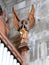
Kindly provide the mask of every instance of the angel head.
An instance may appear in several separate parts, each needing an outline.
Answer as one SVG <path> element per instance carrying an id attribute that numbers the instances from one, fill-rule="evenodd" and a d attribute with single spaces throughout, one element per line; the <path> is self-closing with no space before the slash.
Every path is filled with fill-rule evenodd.
<path id="1" fill-rule="evenodd" d="M 27 25 L 27 22 L 24 18 L 21 22 L 22 25 Z"/>

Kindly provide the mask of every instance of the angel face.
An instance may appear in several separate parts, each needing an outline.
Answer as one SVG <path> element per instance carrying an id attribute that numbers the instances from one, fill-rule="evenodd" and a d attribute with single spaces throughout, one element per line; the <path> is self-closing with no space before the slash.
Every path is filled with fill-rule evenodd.
<path id="1" fill-rule="evenodd" d="M 27 21 L 26 20 L 22 20 L 21 24 L 23 25 L 27 25 Z"/>
<path id="2" fill-rule="evenodd" d="M 22 24 L 21 28 L 25 28 L 23 29 L 27 30 L 27 26 L 28 24 L 26 20 L 22 20 L 21 24 Z"/>

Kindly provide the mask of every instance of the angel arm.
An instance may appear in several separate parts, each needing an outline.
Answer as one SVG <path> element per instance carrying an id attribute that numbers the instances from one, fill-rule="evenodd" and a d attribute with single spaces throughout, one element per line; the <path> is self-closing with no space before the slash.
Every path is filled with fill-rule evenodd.
<path id="1" fill-rule="evenodd" d="M 30 29 L 34 26 L 35 22 L 35 18 L 34 17 L 35 9 L 33 4 L 32 7 L 31 12 L 30 12 L 28 17 L 29 23 L 29 29 Z"/>
<path id="2" fill-rule="evenodd" d="M 14 9 L 15 8 L 12 8 L 12 12 L 14 20 L 14 27 L 17 31 L 19 28 L 19 22 L 20 20 Z"/>

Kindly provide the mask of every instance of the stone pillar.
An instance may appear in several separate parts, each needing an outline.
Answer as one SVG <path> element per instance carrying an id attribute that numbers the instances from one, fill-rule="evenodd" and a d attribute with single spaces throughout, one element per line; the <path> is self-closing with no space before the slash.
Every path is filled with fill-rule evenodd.
<path id="1" fill-rule="evenodd" d="M 47 49 L 46 44 L 47 43 L 43 42 L 41 44 L 41 59 L 45 59 L 47 55 Z"/>

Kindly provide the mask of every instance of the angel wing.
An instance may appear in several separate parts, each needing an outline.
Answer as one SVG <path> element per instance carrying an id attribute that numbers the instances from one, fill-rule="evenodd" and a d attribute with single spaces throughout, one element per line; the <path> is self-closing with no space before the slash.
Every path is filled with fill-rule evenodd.
<path id="1" fill-rule="evenodd" d="M 12 12 L 14 20 L 14 27 L 17 31 L 19 28 L 19 23 L 20 19 L 18 15 L 16 13 L 14 9 L 15 8 L 12 8 Z"/>
<path id="2" fill-rule="evenodd" d="M 35 9 L 33 4 L 32 7 L 31 12 L 30 12 L 28 17 L 29 23 L 29 29 L 30 29 L 34 26 L 35 22 L 35 18 L 34 17 Z"/>

